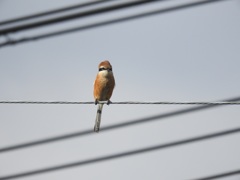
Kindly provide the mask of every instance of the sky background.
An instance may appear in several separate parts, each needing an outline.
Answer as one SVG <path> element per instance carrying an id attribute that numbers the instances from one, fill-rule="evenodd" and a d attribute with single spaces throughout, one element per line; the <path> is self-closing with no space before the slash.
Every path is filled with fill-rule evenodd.
<path id="1" fill-rule="evenodd" d="M 98 64 L 103 60 L 109 60 L 112 64 L 116 82 L 116 86 L 111 101 L 217 101 L 236 97 L 240 97 L 240 69 L 240 22 L 240 2 L 236 0 L 226 0 L 201 6 L 185 9 L 77 32 L 51 38 L 0 48 L 0 101 L 26 100 L 31 101 L 93 101 L 93 83 L 98 71 Z M 95 133 L 66 140 L 4 153 L 0 153 L 0 177 L 23 172 L 75 162 L 153 146 L 224 130 L 240 127 L 240 107 L 236 105 L 212 108 L 116 129 Z M 213 139 L 160 150 L 153 151 L 67 169 L 20 178 L 30 180 L 54 179 L 61 180 L 69 179 L 73 180 L 82 179 L 94 180 L 99 179 L 107 179 L 120 180 L 124 179 L 179 180 L 193 179 L 240 169 L 240 133 Z M 93 105 L 46 105 L 0 104 L 0 148 L 60 135 L 93 129 L 97 107 Z M 101 127 L 140 119 L 193 107 L 189 105 L 104 105 Z M 174 0 L 170 1 L 159 2 L 81 19 L 42 28 L 11 34 L 10 38 L 14 39 L 92 23 L 114 18 L 131 15 L 194 1 L 184 0 Z M 0 0 L 0 21 L 72 5 L 88 1 L 78 0 L 38 0 Z M 240 180 L 240 175 L 223 178 L 223 180 Z M 6 37 L 0 37 L 2 43 Z"/>

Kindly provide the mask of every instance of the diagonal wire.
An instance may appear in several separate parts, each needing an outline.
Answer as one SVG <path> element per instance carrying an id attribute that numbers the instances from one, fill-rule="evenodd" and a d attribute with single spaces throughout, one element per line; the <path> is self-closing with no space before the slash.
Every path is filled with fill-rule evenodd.
<path id="1" fill-rule="evenodd" d="M 46 168 L 29 171 L 11 175 L 4 176 L 0 177 L 0 180 L 4 180 L 13 179 L 30 176 L 60 170 L 68 168 L 72 168 L 74 167 L 87 165 L 105 161 L 112 160 L 116 159 L 130 156 L 149 152 L 175 147 L 205 140 L 222 137 L 227 135 L 231 135 L 240 132 L 240 127 L 237 128 L 204 135 L 190 138 L 172 142 L 164 144 L 157 145 L 134 150 L 127 151 L 109 155 L 80 161 L 55 166 Z"/>
<path id="2" fill-rule="evenodd" d="M 100 131 L 107 131 L 125 127 L 132 126 L 139 124 L 152 122 L 157 120 L 161 120 L 175 116 L 182 115 L 187 113 L 194 112 L 206 109 L 217 107 L 220 107 L 216 105 L 204 105 L 196 107 L 188 108 L 167 113 L 157 115 L 143 118 L 130 121 L 121 123 L 118 123 L 113 125 L 103 126 Z M 9 151 L 18 150 L 22 149 L 36 146 L 55 142 L 84 136 L 93 134 L 93 129 L 88 129 L 90 130 L 81 131 L 57 136 L 33 141 L 15 145 L 10 146 L 6 147 L 0 148 L 0 153 L 9 152 Z M 240 100 L 240 97 L 236 97 L 234 98 L 227 99 L 224 101 L 232 101 L 232 102 Z"/>
<path id="3" fill-rule="evenodd" d="M 235 175 L 240 174 L 240 170 L 236 170 L 234 171 L 226 172 L 219 174 L 209 176 L 201 178 L 193 179 L 194 180 L 210 180 L 220 178 L 227 177 Z"/>
<path id="4" fill-rule="evenodd" d="M 62 30 L 49 33 L 42 34 L 30 37 L 24 37 L 20 39 L 16 40 L 9 41 L 1 43 L 0 44 L 0 48 L 3 47 L 10 45 L 13 45 L 26 42 L 53 37 L 66 34 L 90 29 L 99 27 L 113 24 L 127 21 L 136 19 L 150 16 L 154 15 L 161 14 L 178 10 L 180 10 L 197 6 L 211 3 L 215 2 L 224 1 L 222 0 L 204 0 L 202 1 L 201 1 L 174 6 L 153 11 L 145 13 L 135 15 L 106 21 L 92 24 L 78 27 Z"/>
<path id="5" fill-rule="evenodd" d="M 130 2 L 114 5 L 109 6 L 91 10 L 84 12 L 79 12 L 72 14 L 59 17 L 49 18 L 49 19 L 31 23 L 26 24 L 8 28 L 0 29 L 0 35 L 3 35 L 9 33 L 17 32 L 21 31 L 35 28 L 39 27 L 53 24 L 66 21 L 75 19 L 80 18 L 91 16 L 113 11 L 128 8 L 133 7 L 139 5 L 147 4 L 148 3 L 152 3 L 158 1 L 164 1 L 162 0 L 151 0 L 145 1 L 139 0 L 141 1 L 136 1 Z"/>
<path id="6" fill-rule="evenodd" d="M 40 13 L 36 14 L 34 14 L 17 18 L 3 21 L 0 22 L 0 25 L 4 25 L 18 22 L 25 21 L 30 19 L 39 18 L 44 16 L 53 15 L 51 14 L 61 13 L 67 11 L 72 10 L 89 6 L 96 5 L 102 3 L 104 3 L 110 1 L 114 1 L 112 0 L 99 0 L 95 1 L 89 2 L 78 4 L 76 4 L 71 6 L 58 9 L 53 10 Z"/>
<path id="7" fill-rule="evenodd" d="M 169 102 L 165 101 L 155 102 L 149 102 L 131 101 L 123 101 L 121 102 L 112 102 L 109 104 L 126 105 L 165 105 L 240 105 L 240 102 L 221 101 L 217 102 L 178 102 Z M 80 102 L 74 101 L 0 101 L 0 104 L 63 104 L 64 105 L 69 104 L 95 104 L 95 102 L 93 101 Z M 104 104 L 108 104 L 108 102 L 106 101 L 99 101 L 99 103 Z"/>

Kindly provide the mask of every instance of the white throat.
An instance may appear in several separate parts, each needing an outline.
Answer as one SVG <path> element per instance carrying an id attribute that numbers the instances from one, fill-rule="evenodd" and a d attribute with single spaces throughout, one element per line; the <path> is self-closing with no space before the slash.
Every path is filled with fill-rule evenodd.
<path id="1" fill-rule="evenodd" d="M 107 70 L 101 70 L 103 71 L 99 71 L 99 75 L 104 76 L 102 77 L 106 77 L 111 74 L 112 74 L 112 72 Z"/>

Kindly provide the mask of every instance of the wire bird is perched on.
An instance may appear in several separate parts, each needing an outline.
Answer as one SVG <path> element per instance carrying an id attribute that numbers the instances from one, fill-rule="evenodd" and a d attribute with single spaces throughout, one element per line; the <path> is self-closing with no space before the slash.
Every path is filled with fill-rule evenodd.
<path id="1" fill-rule="evenodd" d="M 98 67 L 99 69 L 99 71 L 96 77 L 94 84 L 94 92 L 95 104 L 96 104 L 100 101 L 105 101 L 109 102 L 106 104 L 109 104 L 115 84 L 114 75 L 113 77 L 112 67 L 109 61 L 104 61 L 100 63 Z M 103 105 L 103 103 L 99 103 L 98 106 L 95 124 L 94 129 L 95 132 L 98 132 L 100 128 L 101 116 Z"/>

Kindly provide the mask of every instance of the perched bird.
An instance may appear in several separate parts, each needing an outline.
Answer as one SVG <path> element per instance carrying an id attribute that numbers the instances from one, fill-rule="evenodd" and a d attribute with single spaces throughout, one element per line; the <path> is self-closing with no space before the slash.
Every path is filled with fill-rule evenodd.
<path id="1" fill-rule="evenodd" d="M 95 100 L 95 104 L 99 104 L 98 105 L 98 106 L 96 118 L 94 129 L 95 132 L 98 132 L 100 128 L 101 116 L 103 105 L 102 103 L 97 103 L 100 101 L 107 101 L 108 106 L 109 105 L 111 101 L 110 100 L 115 85 L 115 81 L 112 70 L 112 67 L 109 61 L 106 60 L 101 62 L 98 67 L 99 69 L 99 71 L 94 82 L 94 92 L 93 92 Z"/>

